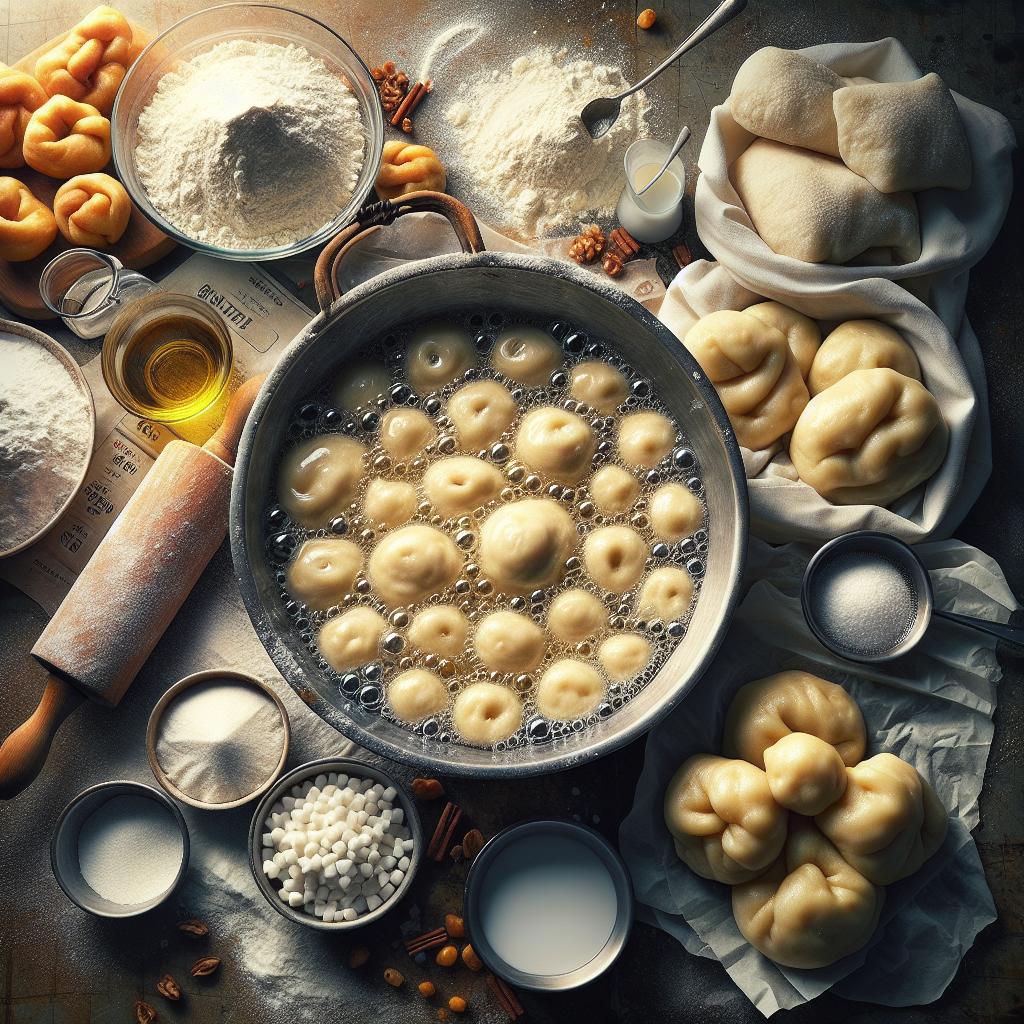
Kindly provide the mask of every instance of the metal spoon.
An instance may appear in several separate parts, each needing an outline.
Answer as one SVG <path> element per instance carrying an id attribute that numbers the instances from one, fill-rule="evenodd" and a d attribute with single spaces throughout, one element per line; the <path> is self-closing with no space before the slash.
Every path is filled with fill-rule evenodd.
<path id="1" fill-rule="evenodd" d="M 581 113 L 581 118 L 589 134 L 596 140 L 607 132 L 618 118 L 622 100 L 647 85 L 681 56 L 701 42 L 743 10 L 747 4 L 747 0 L 724 0 L 680 45 L 666 60 L 640 81 L 615 97 L 594 99 L 587 104 Z"/>
<path id="2" fill-rule="evenodd" d="M 1012 626 L 934 608 L 934 597 L 928 572 L 912 548 L 890 535 L 868 531 L 861 531 L 844 535 L 824 544 L 808 563 L 804 573 L 801 589 L 801 602 L 805 620 L 818 641 L 833 653 L 847 660 L 871 663 L 888 661 L 908 652 L 918 644 L 935 616 L 995 637 L 1024 650 L 1024 628 Z M 864 648 L 853 650 L 842 644 L 822 626 L 820 614 L 821 571 L 840 556 L 854 554 L 865 560 L 874 558 L 894 566 L 900 571 L 910 588 L 912 601 L 916 602 L 913 618 L 908 615 L 908 628 L 901 638 L 888 649 Z"/>
<path id="3" fill-rule="evenodd" d="M 638 190 L 634 190 L 630 182 L 630 189 L 633 193 L 634 197 L 639 197 L 652 187 L 667 169 L 671 163 L 691 136 L 690 129 L 685 125 L 681 130 L 673 146 L 661 167 L 657 172 L 644 187 Z"/>

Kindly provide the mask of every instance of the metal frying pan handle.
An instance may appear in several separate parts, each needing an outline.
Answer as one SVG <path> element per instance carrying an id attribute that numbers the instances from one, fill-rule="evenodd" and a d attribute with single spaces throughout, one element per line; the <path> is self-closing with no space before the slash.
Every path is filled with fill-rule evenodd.
<path id="1" fill-rule="evenodd" d="M 317 260 L 314 273 L 315 289 L 320 309 L 326 313 L 342 293 L 337 273 L 347 252 L 361 240 L 406 214 L 420 212 L 434 212 L 443 215 L 453 228 L 463 251 L 468 254 L 484 252 L 485 248 L 475 217 L 465 205 L 447 194 L 433 191 L 421 191 L 408 194 L 395 201 L 384 200 L 364 206 L 353 221 L 340 231 L 326 246 Z"/>

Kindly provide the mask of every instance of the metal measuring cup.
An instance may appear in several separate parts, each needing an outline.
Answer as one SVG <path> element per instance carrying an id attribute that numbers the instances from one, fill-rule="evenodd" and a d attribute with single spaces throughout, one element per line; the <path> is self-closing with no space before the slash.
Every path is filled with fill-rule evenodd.
<path id="1" fill-rule="evenodd" d="M 922 639 L 934 616 L 989 635 L 1024 650 L 1024 628 L 1007 625 L 935 608 L 933 591 L 927 570 L 911 547 L 891 535 L 868 531 L 860 531 L 841 536 L 824 544 L 810 560 L 804 572 L 800 592 L 802 610 L 807 624 L 820 643 L 834 654 L 847 660 L 869 663 L 890 661 L 912 650 Z M 822 572 L 838 558 L 855 553 L 866 560 L 873 558 L 889 563 L 899 571 L 908 586 L 911 601 L 915 604 L 913 617 L 908 616 L 908 628 L 894 645 L 884 650 L 851 649 L 843 645 L 822 624 L 820 610 Z"/>

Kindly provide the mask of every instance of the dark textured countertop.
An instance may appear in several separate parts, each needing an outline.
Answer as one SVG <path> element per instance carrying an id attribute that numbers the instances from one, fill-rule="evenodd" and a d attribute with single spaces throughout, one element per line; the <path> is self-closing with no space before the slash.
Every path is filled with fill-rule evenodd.
<path id="1" fill-rule="evenodd" d="M 146 718 L 159 695 L 176 678 L 199 667 L 189 657 L 214 604 L 233 587 L 229 555 L 222 548 L 117 711 L 86 705 L 63 727 L 44 775 L 23 798 L 0 807 L 0 1021 L 9 1022 L 130 1021 L 132 1004 L 166 969 L 180 971 L 187 957 L 173 931 L 174 907 L 131 923 L 89 921 L 63 897 L 49 873 L 47 845 L 52 822 L 63 803 L 86 785 L 101 780 L 104 749 L 141 751 Z M 671 138 L 684 118 L 695 131 L 689 157 L 695 159 L 711 107 L 726 96 L 734 71 L 750 52 L 763 45 L 798 47 L 818 42 L 898 36 L 925 70 L 939 72 L 951 87 L 1006 114 L 1019 135 L 1024 116 L 1024 7 L 1013 0 L 938 3 L 889 0 L 753 0 L 746 14 L 664 76 L 655 89 L 659 136 Z M 1005 654 L 995 734 L 975 835 L 1000 917 L 980 936 L 943 998 L 928 1007 L 898 1010 L 826 996 L 788 1015 L 798 1021 L 981 1022 L 1024 1018 L 1024 744 L 1022 740 L 1024 661 Z M 630 77 L 644 73 L 713 5 L 705 0 L 671 0 L 659 5 L 659 28 L 646 35 L 633 25 L 639 5 L 585 0 L 571 4 L 472 4 L 457 0 L 391 2 L 292 0 L 345 35 L 370 62 L 418 56 L 441 29 L 460 20 L 480 20 L 491 26 L 496 61 L 540 42 L 609 51 Z M 997 558 L 1016 594 L 1024 593 L 1024 426 L 1020 397 L 1024 390 L 1024 267 L 1020 246 L 1024 201 L 1018 192 L 994 248 L 972 272 L 967 310 L 983 349 L 988 376 L 994 469 L 988 486 L 956 535 Z M 716 962 L 689 955 L 666 934 L 638 924 L 624 956 L 607 975 L 583 991 L 558 997 L 522 997 L 531 1021 L 713 1022 L 761 1019 Z M 613 839 L 631 801 L 643 754 L 642 741 L 594 764 L 552 777 L 509 783 L 457 782 L 450 787 L 486 833 L 535 814 L 580 817 Z M 44 673 L 27 655 L 46 618 L 31 602 L 7 585 L 0 585 L 0 735 L 22 720 L 36 703 Z M 372 1022 L 427 1021 L 435 1017 L 410 994 L 394 994 L 379 978 L 395 938 L 385 923 L 365 935 L 375 958 L 337 994 L 346 1020 Z M 231 962 L 229 936 L 222 975 L 213 985 L 194 986 L 180 1008 L 157 1002 L 163 1020 L 248 1022 L 309 1019 L 300 1004 L 268 1017 L 247 991 L 247 976 Z M 0 0 L 0 32 L 13 43 L 32 11 L 48 28 L 33 46 L 93 6 L 88 0 Z M 464 868 L 426 870 L 413 895 L 427 922 L 456 905 Z M 200 0 L 132 0 L 120 6 L 138 22 L 163 27 L 201 5 Z M 468 1019 L 495 1022 L 506 1019 L 477 978 L 466 977 L 464 987 L 474 1007 Z M 55 331 L 81 361 L 91 357 L 95 348 Z M 297 745 L 291 763 L 331 752 Z M 243 834 L 249 811 L 244 809 L 228 819 Z M 697 242 L 690 222 L 683 235 L 695 248 Z M 342 960 L 352 942 L 333 945 Z M 239 635 L 239 644 L 257 644 L 254 635 Z M 490 69 L 462 68 L 464 76 Z"/>

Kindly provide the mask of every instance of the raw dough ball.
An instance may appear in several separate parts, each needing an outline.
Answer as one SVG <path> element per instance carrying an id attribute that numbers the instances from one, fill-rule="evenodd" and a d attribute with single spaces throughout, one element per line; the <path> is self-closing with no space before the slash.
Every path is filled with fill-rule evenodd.
<path id="1" fill-rule="evenodd" d="M 567 484 L 577 483 L 589 471 L 596 448 L 596 438 L 586 421 L 574 413 L 552 406 L 543 406 L 527 413 L 519 427 L 515 444 L 517 456 L 531 469 L 550 479 Z"/>
<path id="2" fill-rule="evenodd" d="M 382 418 L 380 432 L 380 442 L 385 451 L 397 462 L 405 462 L 422 453 L 423 449 L 437 438 L 437 430 L 433 420 L 425 413 L 418 409 L 406 408 L 392 408 Z"/>
<path id="3" fill-rule="evenodd" d="M 580 589 L 572 589 L 562 593 L 552 602 L 548 612 L 548 627 L 553 635 L 567 644 L 576 644 L 588 639 L 606 628 L 608 624 L 609 614 L 603 603 L 593 593 Z"/>
<path id="4" fill-rule="evenodd" d="M 307 528 L 314 529 L 324 526 L 334 517 L 346 511 L 354 499 L 363 473 L 364 446 L 351 438 L 332 434 L 315 437 L 300 443 L 285 455 L 278 472 L 277 491 L 281 504 L 294 521 Z"/>
<path id="5" fill-rule="evenodd" d="M 638 412 L 623 417 L 619 424 L 618 437 L 618 449 L 620 456 L 627 465 L 638 467 L 651 468 L 658 464 L 670 451 L 676 438 L 675 427 L 669 419 L 660 413 L 652 412 Z"/>
<path id="6" fill-rule="evenodd" d="M 368 577 L 374 588 L 384 602 L 393 607 L 408 605 L 438 593 L 454 582 L 462 566 L 462 555 L 450 537 L 435 528 L 421 524 L 413 524 L 399 529 L 385 536 L 375 547 L 368 560 Z"/>
<path id="7" fill-rule="evenodd" d="M 764 751 L 790 732 L 809 733 L 834 746 L 847 766 L 857 764 L 864 755 L 866 743 L 865 725 L 859 708 L 843 687 L 804 671 L 786 671 L 748 683 L 738 691 L 728 710 L 723 734 L 722 749 L 725 756 L 742 758 L 764 768 Z"/>
<path id="8" fill-rule="evenodd" d="M 377 656 L 379 642 L 387 627 L 386 621 L 375 609 L 359 606 L 329 619 L 321 628 L 318 635 L 318 646 L 322 655 L 331 667 L 340 672 L 366 664 Z"/>
<path id="9" fill-rule="evenodd" d="M 458 607 L 443 604 L 430 606 L 415 614 L 408 630 L 408 639 L 413 646 L 421 651 L 451 659 L 462 653 L 469 631 L 469 621 Z"/>
<path id="10" fill-rule="evenodd" d="M 768 782 L 776 802 L 787 809 L 803 815 L 813 816 L 828 807 L 841 797 L 847 785 L 846 768 L 836 748 L 818 737 L 805 733 L 793 732 L 784 736 L 765 750 L 763 755 Z"/>
<path id="11" fill-rule="evenodd" d="M 650 661 L 651 653 L 651 646 L 648 640 L 640 634 L 632 633 L 622 633 L 610 637 L 601 643 L 597 653 L 598 658 L 609 678 L 615 682 L 621 682 L 632 678 L 640 673 Z"/>
<path id="12" fill-rule="evenodd" d="M 683 569 L 671 566 L 665 566 L 652 571 L 642 585 L 637 603 L 637 614 L 646 619 L 659 619 L 666 622 L 685 620 L 688 616 L 694 593 L 694 585 L 688 573 Z"/>
<path id="13" fill-rule="evenodd" d="M 758 318 L 743 312 L 724 310 L 706 315 L 687 332 L 683 342 L 714 385 L 741 445 L 752 450 L 768 448 L 792 428 L 810 398 L 799 367 L 782 331 Z"/>
<path id="14" fill-rule="evenodd" d="M 796 817 L 792 823 L 783 856 L 761 877 L 735 886 L 732 891 L 733 914 L 740 931 L 751 944 L 772 961 L 792 968 L 809 969 L 825 967 L 865 946 L 875 930 L 885 894 L 848 864 L 830 842 L 810 823 Z"/>
<path id="15" fill-rule="evenodd" d="M 382 529 L 393 529 L 409 521 L 415 513 L 418 500 L 415 488 L 412 484 L 402 481 L 397 481 L 374 478 L 367 485 L 363 505 L 365 517 L 376 527 Z"/>
<path id="16" fill-rule="evenodd" d="M 633 505 L 639 493 L 639 483 L 632 474 L 618 466 L 608 465 L 599 469 L 592 477 L 589 486 L 590 493 L 596 507 L 605 515 L 617 515 L 629 510 Z"/>
<path id="17" fill-rule="evenodd" d="M 818 826 L 851 865 L 877 886 L 892 884 L 916 872 L 941 846 L 948 824 L 947 812 L 932 788 L 913 766 L 890 753 L 882 753 L 847 769 L 847 788 L 839 800 L 816 816 Z"/>
<path id="18" fill-rule="evenodd" d="M 54 240 L 57 234 L 57 223 L 49 207 L 34 196 L 32 192 L 14 177 L 0 177 L 0 258 L 12 262 L 29 261 L 44 252 Z"/>
<path id="19" fill-rule="evenodd" d="M 782 332 L 801 372 L 802 377 L 806 380 L 821 342 L 821 330 L 814 320 L 778 302 L 768 301 L 748 307 L 743 312 Z"/>
<path id="20" fill-rule="evenodd" d="M 547 718 L 564 721 L 580 718 L 595 709 L 605 692 L 605 682 L 599 673 L 590 665 L 574 659 L 563 659 L 552 664 L 542 675 L 536 691 L 536 702 L 538 711 Z"/>
<path id="21" fill-rule="evenodd" d="M 363 561 L 362 552 L 358 545 L 340 538 L 316 538 L 304 541 L 287 570 L 287 589 L 292 596 L 314 610 L 324 610 L 338 604 L 352 588 Z"/>
<path id="22" fill-rule="evenodd" d="M 625 526 L 609 526 L 596 529 L 589 533 L 584 540 L 583 553 L 584 564 L 589 577 L 602 589 L 618 594 L 628 591 L 640 578 L 643 573 L 649 552 L 648 547 L 643 538 L 632 529 Z"/>
<path id="23" fill-rule="evenodd" d="M 653 531 L 660 539 L 672 543 L 691 535 L 699 528 L 703 519 L 703 508 L 698 498 L 686 487 L 678 483 L 667 483 L 658 487 L 651 497 L 649 507 L 649 517 Z"/>
<path id="24" fill-rule="evenodd" d="M 886 506 L 931 477 L 945 459 L 949 433 L 936 400 L 922 384 L 889 368 L 855 370 L 810 400 L 793 430 L 789 453 L 799 477 L 830 502 L 841 505 L 866 504 Z"/>
<path id="25" fill-rule="evenodd" d="M 479 544 L 479 561 L 484 574 L 498 590 L 510 593 L 527 593 L 535 589 L 546 587 L 564 578 L 566 560 L 576 549 L 579 539 L 573 519 L 565 509 L 550 499 L 527 499 L 502 506 L 489 515 L 482 525 Z"/>
<path id="26" fill-rule="evenodd" d="M 409 383 L 417 393 L 424 395 L 438 391 L 476 364 L 476 356 L 472 340 L 464 329 L 454 324 L 430 324 L 419 328 L 411 338 L 407 354 L 406 372 Z"/>
<path id="27" fill-rule="evenodd" d="M 891 250 L 892 261 L 899 264 L 916 261 L 920 254 L 921 245 L 917 206 L 912 195 L 906 192 L 883 194 L 837 159 L 758 138 L 736 159 L 731 168 L 731 180 L 759 236 L 776 254 L 811 263 L 843 264 L 869 249 L 882 248 Z"/>
<path id="28" fill-rule="evenodd" d="M 540 664 L 544 654 L 544 634 L 538 625 L 526 616 L 509 611 L 498 611 L 485 616 L 478 625 L 474 637 L 474 647 L 481 661 L 491 671 L 507 673 L 518 673 L 529 672 Z"/>
<path id="29" fill-rule="evenodd" d="M 104 173 L 81 174 L 64 183 L 54 196 L 53 207 L 60 233 L 73 245 L 95 248 L 106 248 L 117 242 L 127 229 L 132 209 L 132 205 L 124 186 L 116 179 Z"/>
<path id="30" fill-rule="evenodd" d="M 912 348 L 896 330 L 881 322 L 872 320 L 853 320 L 841 324 L 827 336 L 814 359 L 808 379 L 810 394 L 816 395 L 855 370 L 886 367 L 919 381 L 921 377 L 919 362 Z"/>
<path id="31" fill-rule="evenodd" d="M 570 393 L 574 399 L 585 404 L 603 415 L 611 414 L 625 401 L 629 393 L 628 383 L 620 371 L 606 363 L 598 361 L 587 361 L 575 365 L 570 372 Z"/>
<path id="32" fill-rule="evenodd" d="M 425 146 L 410 143 L 400 140 L 391 140 L 384 143 L 379 173 L 375 182 L 376 191 L 382 199 L 392 200 L 411 192 L 426 190 L 443 192 L 446 185 L 446 175 L 444 166 L 433 150 Z"/>
<path id="33" fill-rule="evenodd" d="M 0 168 L 16 168 L 24 165 L 23 148 L 23 138 L 32 113 L 44 104 L 49 97 L 40 84 L 29 74 L 7 67 L 0 66 Z"/>
<path id="34" fill-rule="evenodd" d="M 424 669 L 411 669 L 396 676 L 387 689 L 387 699 L 394 714 L 404 722 L 416 723 L 443 710 L 447 703 L 448 695 L 445 685 L 437 675 Z"/>
<path id="35" fill-rule="evenodd" d="M 850 169 L 865 178 L 880 192 L 917 191 L 933 188 L 968 189 L 972 179 L 972 160 L 967 136 L 954 99 L 941 78 L 934 72 L 914 81 L 881 83 L 840 88 L 833 97 L 840 156 Z"/>
<path id="36" fill-rule="evenodd" d="M 494 369 L 520 384 L 529 387 L 539 387 L 547 384 L 553 372 L 562 365 L 563 358 L 560 346 L 546 331 L 533 327 L 518 325 L 504 329 L 497 338 L 491 356 L 491 363 Z"/>
<path id="37" fill-rule="evenodd" d="M 483 746 L 490 746 L 512 735 L 520 726 L 522 719 L 522 701 L 511 689 L 490 682 L 477 682 L 466 687 L 458 696 L 454 704 L 453 721 L 456 730 L 465 741 Z"/>
<path id="38" fill-rule="evenodd" d="M 663 812 L 666 825 L 673 838 L 677 856 L 698 875 L 730 885 L 749 880 L 765 870 L 778 856 L 786 840 L 787 813 L 773 800 L 764 771 L 746 762 L 700 753 L 685 760 L 670 780 L 664 797 Z"/>
<path id="39" fill-rule="evenodd" d="M 828 67 L 798 52 L 766 46 L 750 55 L 737 72 L 729 99 L 729 108 L 735 121 L 757 136 L 835 156 L 839 155 L 836 120 L 833 111 L 833 94 L 844 85 L 841 78 Z"/>
<path id="40" fill-rule="evenodd" d="M 464 449 L 479 451 L 498 440 L 511 425 L 516 415 L 518 407 L 507 388 L 496 381 L 485 380 L 469 384 L 456 391 L 448 401 L 447 414 Z"/>
<path id="41" fill-rule="evenodd" d="M 377 400 L 387 394 L 391 386 L 391 379 L 387 370 L 382 364 L 365 361 L 359 361 L 347 367 L 339 376 L 332 390 L 333 401 L 338 408 L 353 411 L 374 406 Z"/>
<path id="42" fill-rule="evenodd" d="M 78 102 L 63 95 L 55 95 L 33 113 L 26 128 L 23 143 L 23 155 L 26 164 L 46 175 L 62 179 L 101 170 L 111 159 L 110 123 L 96 108 L 86 103 Z"/>
<path id="43" fill-rule="evenodd" d="M 424 492 L 439 513 L 446 517 L 453 517 L 469 513 L 486 505 L 495 499 L 504 485 L 504 478 L 500 471 L 490 464 L 472 456 L 457 456 L 443 459 L 432 465 L 426 470 L 423 479 Z"/>

